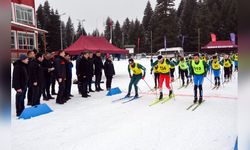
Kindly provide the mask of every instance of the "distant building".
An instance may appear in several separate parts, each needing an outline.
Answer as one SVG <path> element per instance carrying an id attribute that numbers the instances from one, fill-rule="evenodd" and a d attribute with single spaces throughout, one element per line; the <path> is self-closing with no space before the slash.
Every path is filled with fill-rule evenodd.
<path id="1" fill-rule="evenodd" d="M 43 35 L 44 39 L 44 47 L 46 50 L 46 46 L 45 35 L 47 31 L 37 28 L 37 20 L 34 0 L 11 0 L 11 57 L 14 58 L 18 57 L 20 53 L 25 53 L 29 50 L 38 49 L 38 35 L 39 33 Z"/>

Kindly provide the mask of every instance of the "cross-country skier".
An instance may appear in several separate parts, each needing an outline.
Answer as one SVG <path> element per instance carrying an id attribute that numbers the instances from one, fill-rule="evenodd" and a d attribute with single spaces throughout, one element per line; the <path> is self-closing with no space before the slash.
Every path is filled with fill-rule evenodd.
<path id="1" fill-rule="evenodd" d="M 164 80 L 165 80 L 166 87 L 169 89 L 169 97 L 172 97 L 173 95 L 172 88 L 171 90 L 170 83 L 170 75 L 169 77 L 170 68 L 169 66 L 171 63 L 168 59 L 164 58 L 160 55 L 158 56 L 158 60 L 153 63 L 153 66 L 156 66 L 156 64 L 159 68 L 160 76 L 159 85 L 160 93 L 159 100 L 162 100 L 163 99 L 163 95 L 162 88 Z"/>
<path id="2" fill-rule="evenodd" d="M 220 61 L 220 65 L 224 67 L 224 82 L 228 82 L 230 77 L 232 63 L 231 58 L 230 60 L 229 55 L 225 55 L 224 57 L 225 58 Z"/>
<path id="3" fill-rule="evenodd" d="M 192 58 L 191 53 L 188 58 L 188 62 L 189 72 L 189 80 L 192 84 L 193 80 L 193 74 L 192 76 L 190 72 L 191 72 L 192 63 L 193 57 Z"/>
<path id="4" fill-rule="evenodd" d="M 174 82 L 174 75 L 176 63 L 173 58 L 170 58 L 170 63 L 171 61 L 170 66 L 170 72 L 171 82 Z"/>
<path id="5" fill-rule="evenodd" d="M 212 58 L 211 62 L 210 60 L 210 65 L 214 75 L 215 84 L 215 88 L 216 86 L 218 88 L 220 85 L 220 75 L 221 71 L 220 70 L 220 66 L 218 56 L 214 55 Z"/>
<path id="6" fill-rule="evenodd" d="M 238 53 L 237 53 L 233 55 L 233 59 L 232 59 L 234 62 L 234 67 L 235 65 L 234 71 L 238 71 Z"/>
<path id="7" fill-rule="evenodd" d="M 154 71 L 154 77 L 155 87 L 154 88 L 156 89 L 160 86 L 158 85 L 159 81 L 159 75 L 158 66 L 156 66 L 152 67 L 153 63 L 153 59 L 149 60 L 151 61 L 151 68 L 152 66 L 150 74 L 152 74 Z"/>
<path id="8" fill-rule="evenodd" d="M 187 86 L 189 84 L 188 73 L 188 65 L 186 59 L 184 57 L 180 57 L 180 59 L 181 60 L 177 61 L 177 63 L 180 69 L 180 71 L 182 82 L 182 86 L 186 85 L 185 84 L 185 76 L 187 81 L 186 84 Z"/>
<path id="9" fill-rule="evenodd" d="M 146 73 L 146 68 L 140 64 L 139 63 L 135 63 L 133 59 L 131 58 L 129 59 L 128 72 L 131 79 L 129 85 L 128 93 L 127 93 L 126 97 L 130 97 L 131 89 L 132 89 L 132 85 L 134 85 L 135 90 L 135 94 L 134 98 L 135 98 L 139 97 L 138 92 L 138 85 L 137 87 L 138 82 L 142 79 L 144 80 Z M 133 75 L 131 75 L 131 70 L 133 73 Z M 142 72 L 143 69 L 143 74 Z"/>
<path id="10" fill-rule="evenodd" d="M 207 71 L 207 67 L 208 67 L 206 62 L 205 62 L 199 58 L 199 54 L 197 53 L 198 54 L 194 54 L 194 60 L 192 61 L 191 74 L 193 75 L 194 79 L 194 103 L 197 103 L 198 98 L 197 93 L 198 87 L 199 89 L 199 104 L 201 104 L 203 99 L 203 88 L 202 86 L 204 77 L 206 76 Z"/>

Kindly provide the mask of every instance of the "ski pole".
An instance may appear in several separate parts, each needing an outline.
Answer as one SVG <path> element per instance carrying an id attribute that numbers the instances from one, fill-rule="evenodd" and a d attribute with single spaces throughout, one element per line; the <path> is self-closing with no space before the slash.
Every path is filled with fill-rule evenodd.
<path id="1" fill-rule="evenodd" d="M 151 91 L 153 91 L 153 90 L 145 80 L 143 78 L 143 80 Z"/>
<path id="2" fill-rule="evenodd" d="M 170 84 L 172 91 L 174 100 L 176 100 L 175 97 L 173 86 L 171 79 L 170 77 Z"/>
<path id="3" fill-rule="evenodd" d="M 209 81 L 210 81 L 211 84 L 216 85 L 207 77 L 205 78 Z"/>

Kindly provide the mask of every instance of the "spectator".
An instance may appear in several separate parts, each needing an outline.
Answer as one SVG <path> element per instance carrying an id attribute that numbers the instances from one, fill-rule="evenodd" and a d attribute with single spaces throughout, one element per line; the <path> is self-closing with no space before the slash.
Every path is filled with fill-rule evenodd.
<path id="1" fill-rule="evenodd" d="M 109 91 L 111 89 L 112 79 L 115 74 L 114 66 L 112 60 L 111 56 L 108 54 L 106 56 L 106 60 L 104 64 L 104 71 L 106 78 L 106 89 Z"/>

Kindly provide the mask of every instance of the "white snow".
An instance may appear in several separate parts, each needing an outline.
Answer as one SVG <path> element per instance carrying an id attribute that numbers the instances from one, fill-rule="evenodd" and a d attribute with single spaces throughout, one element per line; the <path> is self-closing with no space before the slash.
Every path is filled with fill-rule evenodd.
<path id="1" fill-rule="evenodd" d="M 159 103 L 151 107 L 148 106 L 156 99 L 156 94 L 151 92 L 142 79 L 139 84 L 141 99 L 124 104 L 121 102 L 112 103 L 112 101 L 125 96 L 128 86 L 129 79 L 127 71 L 127 60 L 121 61 L 115 61 L 116 76 L 114 77 L 112 87 L 119 87 L 124 93 L 110 97 L 106 96 L 107 91 L 91 94 L 92 98 L 86 99 L 82 98 L 78 93 L 77 86 L 73 84 L 72 91 L 74 98 L 63 105 L 56 105 L 54 99 L 48 102 L 42 101 L 42 103 L 47 103 L 53 110 L 54 112 L 27 120 L 17 119 L 15 116 L 15 91 L 12 92 L 12 150 L 19 150 L 92 150 L 179 150 L 228 150 L 233 149 L 237 133 L 237 92 L 238 76 L 235 72 L 233 80 L 218 90 L 211 90 L 212 86 L 206 78 L 204 81 L 204 95 L 205 103 L 199 107 L 196 111 L 185 110 L 193 101 L 193 87 L 191 84 L 188 88 L 177 90 L 180 85 L 178 79 L 173 85 L 176 98 L 164 104 Z M 150 63 L 149 59 L 143 59 L 141 60 L 135 60 L 147 68 L 147 74 L 145 79 L 153 88 L 154 84 L 152 75 L 150 75 Z M 166 88 L 163 93 L 168 94 Z M 102 84 L 102 88 L 105 88 L 105 84 Z M 213 79 L 208 75 L 209 80 Z"/>

